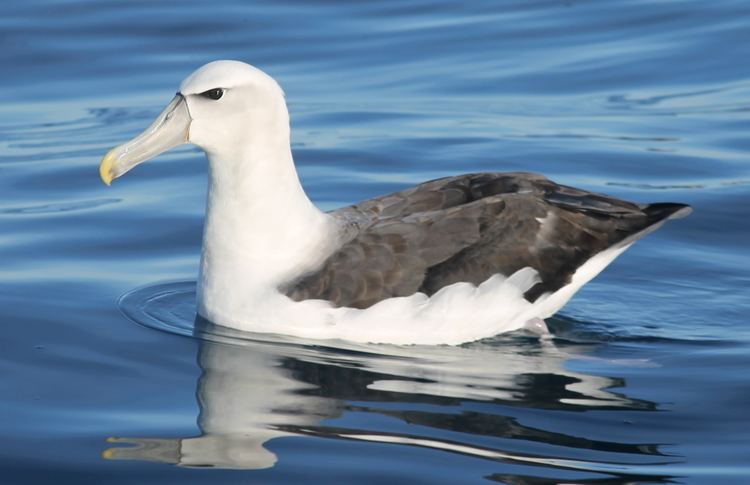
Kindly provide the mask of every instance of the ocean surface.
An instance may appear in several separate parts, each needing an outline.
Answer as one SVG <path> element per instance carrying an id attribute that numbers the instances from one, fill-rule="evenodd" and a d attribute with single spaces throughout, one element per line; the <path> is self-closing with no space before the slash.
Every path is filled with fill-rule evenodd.
<path id="1" fill-rule="evenodd" d="M 746 1 L 409 1 L 335 2 L 8 0 L 0 5 L 0 380 L 0 484 L 474 484 L 750 483 L 750 3 Z M 320 208 L 331 209 L 432 178 L 473 171 L 537 171 L 563 183 L 642 202 L 685 202 L 695 207 L 691 217 L 669 223 L 631 248 L 548 322 L 556 337 L 545 342 L 521 331 L 461 347 L 404 347 L 301 341 L 281 336 L 243 335 L 196 321 L 193 301 L 205 202 L 206 163 L 200 150 L 186 146 L 144 164 L 108 188 L 98 180 L 98 162 L 107 149 L 140 133 L 171 99 L 180 81 L 203 62 L 236 58 L 263 68 L 283 85 L 291 113 L 294 153 L 305 188 Z"/>

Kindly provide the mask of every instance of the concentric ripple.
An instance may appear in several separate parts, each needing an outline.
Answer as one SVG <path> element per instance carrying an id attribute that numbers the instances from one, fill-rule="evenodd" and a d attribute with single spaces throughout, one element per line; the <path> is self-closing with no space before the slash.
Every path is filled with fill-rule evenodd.
<path id="1" fill-rule="evenodd" d="M 128 319 L 140 325 L 166 332 L 187 336 L 194 336 L 194 323 L 196 315 L 195 298 L 196 284 L 192 281 L 177 281 L 139 287 L 122 295 L 118 301 L 119 308 Z"/>

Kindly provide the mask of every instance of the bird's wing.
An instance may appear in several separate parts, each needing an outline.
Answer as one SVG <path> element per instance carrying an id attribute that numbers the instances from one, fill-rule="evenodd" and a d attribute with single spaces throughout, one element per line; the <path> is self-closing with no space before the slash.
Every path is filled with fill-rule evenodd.
<path id="1" fill-rule="evenodd" d="M 386 298 L 410 295 L 419 291 L 429 295 L 450 284 L 460 282 L 479 284 L 494 274 L 509 275 L 525 267 L 533 267 L 542 280 L 525 294 L 532 301 L 542 294 L 556 290 L 568 283 L 574 271 L 595 254 L 678 212 L 686 206 L 678 204 L 639 205 L 557 184 L 539 175 L 527 173 L 479 173 L 434 180 L 403 191 L 375 198 L 335 211 L 333 215 L 355 228 L 347 241 L 316 270 L 281 288 L 292 300 L 325 299 L 338 306 L 365 308 Z"/>

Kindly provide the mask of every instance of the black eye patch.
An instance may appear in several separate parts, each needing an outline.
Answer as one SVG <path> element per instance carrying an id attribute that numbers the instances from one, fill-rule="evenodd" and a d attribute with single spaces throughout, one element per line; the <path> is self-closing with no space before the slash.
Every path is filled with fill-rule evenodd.
<path id="1" fill-rule="evenodd" d="M 217 100 L 222 97 L 224 93 L 224 89 L 220 88 L 214 88 L 201 93 L 199 94 L 202 96 L 213 100 Z"/>

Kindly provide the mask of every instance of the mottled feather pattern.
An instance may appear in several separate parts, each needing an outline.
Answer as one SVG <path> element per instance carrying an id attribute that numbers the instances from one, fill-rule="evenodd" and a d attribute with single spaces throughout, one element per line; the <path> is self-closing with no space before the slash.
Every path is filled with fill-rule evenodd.
<path id="1" fill-rule="evenodd" d="M 542 280 L 524 295 L 530 301 L 565 286 L 578 267 L 594 255 L 685 208 L 680 204 L 641 205 L 557 184 L 540 175 L 529 173 L 478 173 L 444 178 L 427 182 L 403 191 L 375 198 L 332 212 L 345 229 L 341 247 L 324 262 L 321 267 L 286 286 L 283 291 L 294 300 L 325 299 L 337 306 L 366 308 L 386 298 L 411 295 L 418 291 L 431 295 L 447 285 L 459 282 L 479 284 L 495 274 L 508 276 L 525 267 L 535 268 Z"/>

